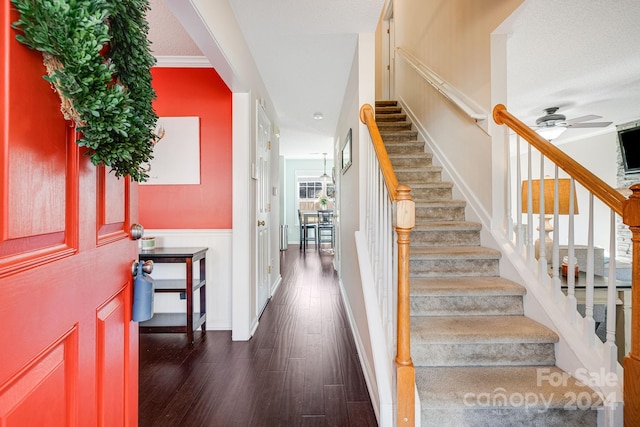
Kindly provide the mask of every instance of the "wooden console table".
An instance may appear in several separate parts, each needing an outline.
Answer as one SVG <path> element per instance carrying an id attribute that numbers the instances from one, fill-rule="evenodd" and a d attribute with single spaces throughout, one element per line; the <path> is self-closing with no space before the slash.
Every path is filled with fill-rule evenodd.
<path id="1" fill-rule="evenodd" d="M 186 279 L 155 279 L 155 292 L 176 293 L 185 293 L 186 299 L 186 313 L 155 313 L 151 319 L 140 323 L 139 329 L 141 333 L 179 332 L 186 333 L 189 344 L 194 342 L 194 331 L 201 327 L 203 335 L 206 331 L 206 252 L 208 248 L 204 247 L 196 248 L 159 248 L 141 251 L 138 258 L 142 262 L 150 259 L 155 263 L 184 263 L 186 270 Z M 199 289 L 199 310 L 194 313 L 193 295 Z M 193 271 L 195 261 L 199 263 L 199 280 L 194 284 Z"/>
<path id="2" fill-rule="evenodd" d="M 616 342 L 618 349 L 618 360 L 621 364 L 624 357 L 630 350 L 631 312 L 631 283 L 622 281 L 616 280 L 616 292 L 617 296 L 616 305 Z M 594 308 L 599 305 L 606 309 L 608 301 L 608 277 L 594 275 Z M 575 278 L 575 297 L 579 305 L 584 305 L 586 300 L 586 272 L 580 271 L 578 277 Z M 567 277 L 560 274 L 561 286 L 563 293 L 567 294 L 568 290 L 567 285 Z M 603 319 L 597 319 L 597 323 L 606 323 L 606 317 Z M 606 316 L 606 310 L 602 311 Z"/>

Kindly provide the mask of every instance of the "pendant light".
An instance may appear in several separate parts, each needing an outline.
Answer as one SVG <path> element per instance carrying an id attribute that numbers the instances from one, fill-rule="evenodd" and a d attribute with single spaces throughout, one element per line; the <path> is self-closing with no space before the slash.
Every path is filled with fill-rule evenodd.
<path id="1" fill-rule="evenodd" d="M 326 173 L 326 157 L 327 153 L 323 153 L 324 159 L 324 173 L 319 177 L 323 180 L 327 180 L 331 177 Z"/>

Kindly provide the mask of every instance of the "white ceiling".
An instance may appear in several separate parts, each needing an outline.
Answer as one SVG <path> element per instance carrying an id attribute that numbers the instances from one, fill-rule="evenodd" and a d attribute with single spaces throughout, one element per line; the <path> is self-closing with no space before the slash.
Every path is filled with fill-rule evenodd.
<path id="1" fill-rule="evenodd" d="M 558 106 L 568 119 L 591 114 L 602 116 L 601 121 L 612 121 L 613 125 L 605 129 L 570 129 L 554 142 L 571 140 L 591 132 L 611 131 L 616 125 L 640 118 L 640 25 L 636 22 L 640 16 L 640 0 L 529 0 L 502 26 L 510 35 L 508 42 L 508 109 L 531 126 L 547 107 Z M 374 32 L 381 10 L 383 0 L 271 0 L 229 0 L 272 100 L 279 115 L 281 154 L 290 157 L 322 157 L 319 153 L 332 153 L 333 139 L 359 32 Z M 148 15 L 153 53 L 159 56 L 202 55 L 162 0 L 150 0 L 151 10 Z M 314 112 L 321 112 L 325 119 L 318 121 L 313 119 Z"/>
<path id="2" fill-rule="evenodd" d="M 640 3 L 636 0 L 529 0 L 517 11 L 509 22 L 508 57 L 508 108 L 527 124 L 534 125 L 536 118 L 542 116 L 544 108 L 557 106 L 568 119 L 592 114 L 604 117 L 596 121 L 612 121 L 613 125 L 602 129 L 569 129 L 554 142 L 559 144 L 563 141 L 580 138 L 588 134 L 612 130 L 618 124 L 640 119 L 640 24 Z"/>

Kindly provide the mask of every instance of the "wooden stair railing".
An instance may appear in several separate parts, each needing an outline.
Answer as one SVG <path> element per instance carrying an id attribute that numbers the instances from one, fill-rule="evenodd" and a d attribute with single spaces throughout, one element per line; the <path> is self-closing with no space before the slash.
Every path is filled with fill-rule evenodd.
<path id="1" fill-rule="evenodd" d="M 640 308 L 640 262 L 640 184 L 636 184 L 630 187 L 632 194 L 628 199 L 562 151 L 540 136 L 525 124 L 509 113 L 504 105 L 498 103 L 493 110 L 493 117 L 496 124 L 506 125 L 579 183 L 621 217 L 632 233 L 632 271 L 631 288 L 632 308 L 631 327 L 631 346 L 629 354 L 624 358 L 624 427 L 640 426 Z"/>
<path id="2" fill-rule="evenodd" d="M 415 425 L 415 369 L 411 358 L 410 341 L 410 293 L 409 270 L 409 252 L 410 234 L 415 224 L 415 204 L 412 199 L 410 193 L 411 188 L 407 185 L 399 185 L 394 171 L 375 120 L 373 108 L 368 104 L 364 104 L 360 110 L 360 119 L 367 126 L 391 202 L 396 202 L 396 221 L 395 228 L 398 238 L 397 243 L 398 247 L 397 322 L 397 346 L 395 359 L 397 383 L 397 427 L 403 426 L 411 427 Z"/>

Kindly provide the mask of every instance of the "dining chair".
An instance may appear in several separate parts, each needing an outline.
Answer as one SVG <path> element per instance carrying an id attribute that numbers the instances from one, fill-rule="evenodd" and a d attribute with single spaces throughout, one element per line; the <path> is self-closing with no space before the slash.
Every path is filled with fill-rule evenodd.
<path id="1" fill-rule="evenodd" d="M 307 246 L 307 242 L 311 241 L 317 244 L 318 240 L 318 233 L 317 222 L 309 222 L 309 215 L 302 214 L 299 208 L 298 213 L 300 228 L 300 249 L 306 251 Z M 313 231 L 313 233 L 309 233 L 309 231 Z"/>
<path id="2" fill-rule="evenodd" d="M 317 213 L 317 238 L 318 236 L 317 244 L 319 248 L 322 243 L 329 243 L 331 249 L 333 249 L 335 236 L 334 235 L 334 221 L 333 210 L 318 210 Z"/>

